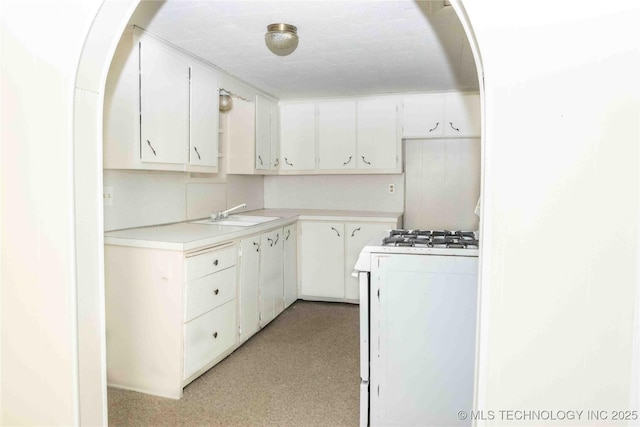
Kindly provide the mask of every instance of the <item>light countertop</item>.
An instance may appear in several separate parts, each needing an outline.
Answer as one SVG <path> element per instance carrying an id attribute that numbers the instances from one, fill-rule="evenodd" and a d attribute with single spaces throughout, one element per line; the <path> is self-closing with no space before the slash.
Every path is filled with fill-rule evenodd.
<path id="1" fill-rule="evenodd" d="M 193 224 L 193 220 L 171 224 L 135 228 L 105 232 L 105 245 L 114 245 L 184 251 L 192 251 L 207 247 L 214 246 L 236 239 L 242 238 L 294 223 L 299 220 L 351 221 L 374 222 L 391 222 L 398 221 L 403 213 L 361 211 L 290 209 L 261 209 L 252 211 L 237 212 L 242 215 L 250 215 L 280 217 L 279 219 L 251 226 L 223 226 L 211 224 Z"/>

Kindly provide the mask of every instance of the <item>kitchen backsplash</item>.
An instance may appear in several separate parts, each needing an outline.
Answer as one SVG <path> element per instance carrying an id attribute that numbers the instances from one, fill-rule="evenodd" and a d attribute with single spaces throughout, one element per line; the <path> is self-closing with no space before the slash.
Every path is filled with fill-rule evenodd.
<path id="1" fill-rule="evenodd" d="M 391 175 L 316 175 L 294 176 L 265 176 L 264 181 L 264 200 L 265 208 L 329 209 L 377 211 L 390 212 L 402 212 L 404 207 L 404 179 L 401 173 Z M 394 192 L 390 194 L 389 189 L 390 183 L 394 188 Z"/>
<path id="2" fill-rule="evenodd" d="M 201 179 L 191 179 L 188 173 L 143 171 L 104 170 L 104 187 L 113 187 L 113 205 L 104 207 L 104 225 L 105 231 L 144 226 L 163 224 L 207 217 L 212 213 L 242 203 L 247 203 L 247 210 L 264 208 L 263 176 L 227 176 L 226 182 L 211 182 Z"/>

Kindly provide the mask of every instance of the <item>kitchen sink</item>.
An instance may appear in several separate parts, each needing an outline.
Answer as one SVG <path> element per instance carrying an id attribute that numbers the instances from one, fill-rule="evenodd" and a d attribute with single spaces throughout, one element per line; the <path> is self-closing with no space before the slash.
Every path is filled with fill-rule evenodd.
<path id="1" fill-rule="evenodd" d="M 246 215 L 231 215 L 224 219 L 219 220 L 215 221 L 209 219 L 197 221 L 193 221 L 192 223 L 200 224 L 204 224 L 224 226 L 251 226 L 260 224 L 268 222 L 282 218 L 280 217 L 258 216 Z"/>

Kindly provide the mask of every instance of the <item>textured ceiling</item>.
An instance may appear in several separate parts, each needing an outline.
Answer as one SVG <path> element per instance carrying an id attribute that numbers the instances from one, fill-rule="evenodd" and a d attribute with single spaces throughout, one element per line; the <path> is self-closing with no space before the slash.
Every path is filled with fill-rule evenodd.
<path id="1" fill-rule="evenodd" d="M 441 1 L 209 1 L 170 0 L 166 1 L 142 1 L 130 22 L 225 70 L 231 74 L 279 98 L 295 98 L 404 92 L 478 89 L 478 81 L 474 62 L 467 38 L 452 7 L 444 7 Z M 263 43 L 267 25 L 280 22 L 297 26 L 300 40 L 297 50 L 289 56 L 281 57 L 272 54 Z"/>

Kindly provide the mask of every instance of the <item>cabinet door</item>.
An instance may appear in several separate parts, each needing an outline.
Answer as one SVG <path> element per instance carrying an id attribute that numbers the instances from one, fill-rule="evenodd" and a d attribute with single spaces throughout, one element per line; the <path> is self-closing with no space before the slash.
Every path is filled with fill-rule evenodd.
<path id="1" fill-rule="evenodd" d="M 186 59 L 159 43 L 151 40 L 145 39 L 139 43 L 140 53 L 141 150 L 141 159 L 146 162 L 187 164 L 189 108 L 189 68 Z"/>
<path id="2" fill-rule="evenodd" d="M 395 97 L 366 99 L 358 101 L 357 114 L 357 132 L 358 168 L 363 169 L 394 169 L 397 165 L 397 148 L 399 140 L 397 120 L 397 101 Z"/>
<path id="3" fill-rule="evenodd" d="M 445 135 L 455 137 L 475 137 L 480 136 L 480 99 L 479 94 L 473 93 L 467 93 L 453 92 L 445 94 Z"/>
<path id="4" fill-rule="evenodd" d="M 301 296 L 318 297 L 344 298 L 344 224 L 337 222 L 300 222 L 301 261 L 300 282 L 300 292 Z"/>
<path id="5" fill-rule="evenodd" d="M 233 108 L 225 114 L 227 115 L 227 140 L 232 142 L 228 144 L 226 156 L 227 162 L 227 174 L 253 174 L 255 171 L 255 165 L 254 158 L 256 143 L 256 116 L 255 103 L 238 98 L 234 98 L 233 103 Z"/>
<path id="6" fill-rule="evenodd" d="M 407 95 L 403 97 L 403 138 L 421 138 L 442 137 L 445 128 L 444 119 L 444 95 L 439 93 L 437 94 L 427 94 Z"/>
<path id="7" fill-rule="evenodd" d="M 260 241 L 260 235 L 255 237 L 243 240 L 240 243 L 242 256 L 241 260 L 240 279 L 240 321 L 241 341 L 245 341 L 258 331 L 260 327 L 259 315 L 260 309 L 259 305 L 260 255 L 261 242 Z"/>
<path id="8" fill-rule="evenodd" d="M 284 293 L 284 301 L 285 307 L 287 307 L 297 300 L 297 239 L 296 224 L 293 224 L 284 228 L 283 255 Z"/>
<path id="9" fill-rule="evenodd" d="M 255 170 L 270 170 L 271 156 L 270 152 L 271 146 L 271 102 L 263 96 L 257 94 L 256 99 L 256 147 Z"/>
<path id="10" fill-rule="evenodd" d="M 345 226 L 346 252 L 345 261 L 345 299 L 359 301 L 359 284 L 358 279 L 351 276 L 355 265 L 361 250 L 375 239 L 379 237 L 380 243 L 383 237 L 387 236 L 389 230 L 396 228 L 396 224 L 392 223 L 347 223 Z"/>
<path id="11" fill-rule="evenodd" d="M 191 165 L 198 165 L 216 167 L 218 166 L 219 107 L 219 83 L 217 75 L 203 66 L 192 64 L 190 90 L 191 88 L 190 128 L 189 161 Z"/>
<path id="12" fill-rule="evenodd" d="M 270 123 L 271 127 L 270 150 L 271 169 L 275 170 L 279 169 L 281 160 L 280 159 L 280 152 L 279 148 L 280 142 L 280 137 L 279 108 L 277 102 L 271 102 L 271 121 Z"/>
<path id="13" fill-rule="evenodd" d="M 319 169 L 353 169 L 356 165 L 355 153 L 356 139 L 356 101 L 328 101 L 318 103 L 318 133 Z"/>
<path id="14" fill-rule="evenodd" d="M 280 104 L 280 133 L 281 141 L 280 148 L 281 170 L 304 170 L 315 169 L 315 103 L 289 103 L 291 104 Z"/>
<path id="15" fill-rule="evenodd" d="M 261 239 L 260 279 L 259 283 L 260 293 L 260 323 L 263 327 L 276 317 L 284 309 L 283 294 L 283 286 L 282 229 L 263 234 Z"/>

